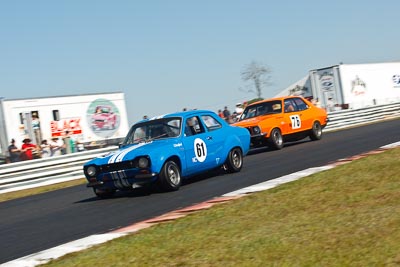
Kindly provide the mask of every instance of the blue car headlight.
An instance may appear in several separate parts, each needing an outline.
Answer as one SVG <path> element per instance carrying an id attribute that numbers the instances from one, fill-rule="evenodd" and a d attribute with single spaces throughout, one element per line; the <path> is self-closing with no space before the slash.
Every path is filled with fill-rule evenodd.
<path id="1" fill-rule="evenodd" d="M 91 165 L 92 166 L 88 166 L 86 169 L 86 174 L 91 177 L 95 177 L 97 172 L 97 170 L 95 166 Z"/>
<path id="2" fill-rule="evenodd" d="M 149 161 L 147 157 L 140 157 L 138 160 L 138 167 L 141 168 L 145 168 L 149 167 Z"/>

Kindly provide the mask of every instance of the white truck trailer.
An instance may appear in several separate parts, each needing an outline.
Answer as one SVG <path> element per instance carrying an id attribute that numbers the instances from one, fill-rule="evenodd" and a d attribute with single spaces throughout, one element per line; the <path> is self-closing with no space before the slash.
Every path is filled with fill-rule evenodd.
<path id="1" fill-rule="evenodd" d="M 382 104 L 386 104 L 396 102 L 400 102 L 400 62 L 387 62 L 383 63 L 353 64 L 341 64 L 319 69 L 311 70 L 308 75 L 278 94 L 279 96 L 284 95 L 300 95 L 318 100 L 322 107 L 330 108 L 329 104 L 333 105 L 333 109 L 337 109 L 348 108 L 353 109 Z"/>
<path id="2" fill-rule="evenodd" d="M 109 93 L 74 95 L 46 97 L 23 99 L 8 99 L 0 98 L 0 156 L 4 159 L 7 155 L 8 149 L 11 139 L 15 139 L 17 147 L 21 147 L 23 139 L 30 138 L 32 142 L 39 145 L 43 139 L 50 141 L 53 137 L 62 138 L 68 135 L 78 144 L 86 146 L 88 148 L 106 144 L 116 144 L 122 140 L 127 133 L 129 129 L 124 93 L 120 92 Z"/>

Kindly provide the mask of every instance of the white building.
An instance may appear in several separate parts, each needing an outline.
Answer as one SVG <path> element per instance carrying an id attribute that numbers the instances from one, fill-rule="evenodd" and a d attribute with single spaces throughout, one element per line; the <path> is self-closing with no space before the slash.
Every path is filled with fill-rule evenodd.
<path id="1" fill-rule="evenodd" d="M 77 95 L 47 97 L 24 99 L 4 99 L 0 98 L 0 155 L 4 156 L 8 150 L 11 139 L 15 139 L 17 147 L 21 147 L 23 138 L 29 137 L 33 143 L 38 144 L 45 139 L 49 141 L 54 137 L 62 138 L 67 133 L 76 141 L 80 143 L 106 142 L 109 143 L 117 142 L 127 135 L 129 128 L 124 95 L 122 92 L 109 93 Z M 35 117 L 37 117 L 40 123 L 38 125 Z"/>
<path id="2" fill-rule="evenodd" d="M 400 102 L 400 62 L 389 62 L 385 63 L 361 64 L 341 64 L 333 66 L 309 71 L 308 75 L 299 81 L 290 86 L 276 96 L 291 95 L 300 95 L 311 98 L 318 99 L 322 107 L 327 107 L 329 101 L 332 101 L 336 108 L 346 108 L 355 109 L 369 106 L 396 102 Z"/>

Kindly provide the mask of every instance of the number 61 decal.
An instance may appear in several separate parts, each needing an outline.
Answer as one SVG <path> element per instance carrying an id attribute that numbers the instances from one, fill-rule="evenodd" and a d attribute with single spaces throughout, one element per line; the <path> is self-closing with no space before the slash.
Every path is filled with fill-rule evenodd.
<path id="1" fill-rule="evenodd" d="M 197 137 L 194 141 L 194 150 L 196 158 L 198 161 L 199 162 L 204 162 L 207 156 L 207 148 L 205 143 L 202 139 L 198 138 Z"/>
<path id="2" fill-rule="evenodd" d="M 292 129 L 296 129 L 301 128 L 301 120 L 299 116 L 300 115 L 291 115 L 290 118 L 292 126 Z"/>

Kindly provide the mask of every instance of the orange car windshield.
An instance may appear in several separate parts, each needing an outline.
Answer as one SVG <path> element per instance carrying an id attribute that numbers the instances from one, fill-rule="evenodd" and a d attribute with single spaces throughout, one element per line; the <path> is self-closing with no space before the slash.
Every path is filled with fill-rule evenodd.
<path id="1" fill-rule="evenodd" d="M 259 116 L 271 114 L 281 113 L 282 111 L 282 105 L 281 101 L 277 100 L 273 101 L 265 102 L 261 103 L 252 105 L 247 107 L 242 114 L 239 120 L 243 120 Z"/>

